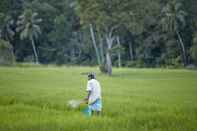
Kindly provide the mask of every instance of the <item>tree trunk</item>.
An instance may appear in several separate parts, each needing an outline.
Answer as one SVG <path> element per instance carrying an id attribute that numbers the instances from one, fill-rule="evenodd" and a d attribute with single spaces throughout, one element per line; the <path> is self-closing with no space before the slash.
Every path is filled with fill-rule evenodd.
<path id="1" fill-rule="evenodd" d="M 108 74 L 108 75 L 112 75 L 112 68 L 111 55 L 110 50 L 111 50 L 114 39 L 114 37 L 112 37 L 112 31 L 110 31 L 109 35 L 106 35 L 107 50 L 106 57 L 106 66 Z"/>
<path id="2" fill-rule="evenodd" d="M 106 66 L 108 75 L 112 75 L 112 66 L 111 59 L 111 55 L 109 51 L 107 51 L 106 56 Z"/>
<path id="3" fill-rule="evenodd" d="M 130 60 L 133 61 L 134 59 L 133 47 L 132 42 L 129 42 L 129 50 Z"/>
<path id="4" fill-rule="evenodd" d="M 75 49 L 73 47 L 71 50 L 71 57 L 70 55 L 71 59 L 70 57 L 72 63 L 75 63 L 75 57 L 76 59 L 75 53 Z"/>
<path id="5" fill-rule="evenodd" d="M 38 53 L 37 55 L 36 47 L 34 41 L 34 40 L 31 36 L 31 41 L 32 45 L 35 58 L 35 63 L 38 64 L 39 64 Z"/>
<path id="6" fill-rule="evenodd" d="M 99 44 L 100 48 L 101 60 L 101 64 L 104 64 L 105 60 L 104 55 L 103 42 L 103 37 L 102 39 L 101 35 L 99 35 L 99 39 L 100 43 Z"/>
<path id="7" fill-rule="evenodd" d="M 0 28 L 0 39 L 2 39 L 2 30 Z"/>
<path id="8" fill-rule="evenodd" d="M 80 58 L 82 53 L 82 49 L 81 51 L 83 43 L 82 42 L 82 35 L 80 31 L 76 33 L 78 34 L 77 35 L 78 47 L 77 45 L 78 52 L 77 57 Z"/>
<path id="9" fill-rule="evenodd" d="M 92 24 L 90 24 L 90 28 L 91 36 L 93 44 L 96 54 L 98 64 L 101 65 L 101 62 L 99 52 L 97 47 L 94 33 Z"/>
<path id="10" fill-rule="evenodd" d="M 121 63 L 121 50 L 119 49 L 118 54 L 118 66 L 120 69 L 122 64 Z M 120 48 L 121 47 L 120 42 L 119 36 L 117 36 L 116 40 L 117 38 L 117 42 L 119 48 Z"/>
<path id="11" fill-rule="evenodd" d="M 180 45 L 182 51 L 181 51 L 183 58 L 183 62 L 186 67 L 187 63 L 187 59 L 185 47 L 181 37 L 178 31 L 176 31 L 176 33 L 178 37 Z"/>

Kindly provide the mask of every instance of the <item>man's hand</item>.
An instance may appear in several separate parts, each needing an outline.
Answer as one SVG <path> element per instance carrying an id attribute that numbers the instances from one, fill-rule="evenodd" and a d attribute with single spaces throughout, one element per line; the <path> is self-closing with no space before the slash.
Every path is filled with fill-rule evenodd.
<path id="1" fill-rule="evenodd" d="M 91 91 L 88 91 L 87 97 L 83 100 L 87 103 L 85 104 L 88 104 L 89 96 L 90 98 Z"/>
<path id="2" fill-rule="evenodd" d="M 87 105 L 88 104 L 88 100 L 89 98 L 88 97 L 84 99 L 84 101 Z"/>

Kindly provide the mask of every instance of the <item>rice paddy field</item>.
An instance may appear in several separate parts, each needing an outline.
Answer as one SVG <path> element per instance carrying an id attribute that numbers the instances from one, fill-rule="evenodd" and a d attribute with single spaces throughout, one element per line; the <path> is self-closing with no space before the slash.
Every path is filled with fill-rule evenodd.
<path id="1" fill-rule="evenodd" d="M 114 69 L 111 77 L 101 74 L 96 67 L 13 67 L 0 67 L 0 131 L 197 131 L 197 71 L 189 70 L 149 69 L 127 69 L 129 68 Z M 102 87 L 102 91 L 103 111 L 101 116 L 96 116 L 88 117 L 84 115 L 80 109 L 73 110 L 67 107 L 67 102 L 71 99 L 83 99 L 86 95 L 87 72 L 96 72 L 97 78 L 100 82 Z"/>

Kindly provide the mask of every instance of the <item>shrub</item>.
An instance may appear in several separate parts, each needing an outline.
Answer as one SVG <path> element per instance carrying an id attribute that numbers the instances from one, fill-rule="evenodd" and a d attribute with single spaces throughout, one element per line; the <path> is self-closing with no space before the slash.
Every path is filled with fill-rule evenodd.
<path id="1" fill-rule="evenodd" d="M 132 67 L 141 68 L 145 67 L 145 64 L 143 60 L 137 60 L 135 61 L 130 61 L 126 63 L 126 67 Z"/>
<path id="2" fill-rule="evenodd" d="M 0 39 L 0 65 L 13 65 L 15 63 L 15 59 L 13 51 L 13 49 L 12 45 L 8 42 Z"/>
<path id="3" fill-rule="evenodd" d="M 107 73 L 107 69 L 105 65 L 106 64 L 101 64 L 99 67 L 100 71 L 103 73 Z"/>
<path id="4" fill-rule="evenodd" d="M 197 45 L 193 45 L 190 50 L 190 52 L 193 62 L 194 60 L 195 65 L 197 65 Z"/>

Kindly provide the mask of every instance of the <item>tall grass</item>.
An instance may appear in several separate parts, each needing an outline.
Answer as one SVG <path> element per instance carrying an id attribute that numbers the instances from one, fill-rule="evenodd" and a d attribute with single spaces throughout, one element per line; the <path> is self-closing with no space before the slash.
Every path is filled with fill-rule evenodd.
<path id="1" fill-rule="evenodd" d="M 193 71 L 183 70 L 146 69 L 115 69 L 112 77 L 100 74 L 97 68 L 83 67 L 63 67 L 59 68 L 53 67 L 27 67 L 29 68 L 22 67 L 12 68 L 0 67 L 0 131 L 83 131 L 164 131 L 195 131 L 197 128 L 197 102 L 197 72 Z M 94 116 L 89 118 L 89 117 L 84 116 L 80 109 L 74 110 L 69 109 L 66 105 L 68 100 L 84 98 L 86 94 L 85 90 L 87 79 L 85 73 L 95 71 L 102 87 L 103 99 L 103 114 L 99 117 Z"/>

